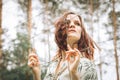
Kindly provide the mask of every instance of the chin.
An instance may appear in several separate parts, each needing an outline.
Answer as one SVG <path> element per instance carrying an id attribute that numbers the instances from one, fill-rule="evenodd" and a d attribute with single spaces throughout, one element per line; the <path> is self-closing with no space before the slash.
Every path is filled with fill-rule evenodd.
<path id="1" fill-rule="evenodd" d="M 80 36 L 79 36 L 75 34 L 69 34 L 68 36 L 68 40 L 77 41 L 80 39 Z"/>

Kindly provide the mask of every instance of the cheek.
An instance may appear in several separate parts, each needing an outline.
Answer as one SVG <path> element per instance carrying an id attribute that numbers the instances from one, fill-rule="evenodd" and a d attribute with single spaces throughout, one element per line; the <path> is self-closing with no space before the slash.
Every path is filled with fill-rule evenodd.
<path id="1" fill-rule="evenodd" d="M 79 28 L 77 29 L 80 36 L 81 36 L 82 30 L 83 29 Z"/>

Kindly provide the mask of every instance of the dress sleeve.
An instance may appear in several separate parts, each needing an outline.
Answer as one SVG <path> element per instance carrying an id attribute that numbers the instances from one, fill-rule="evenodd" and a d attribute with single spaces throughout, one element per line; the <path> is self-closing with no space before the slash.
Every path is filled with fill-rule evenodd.
<path id="1" fill-rule="evenodd" d="M 80 79 L 83 80 L 98 80 L 97 73 L 96 71 L 94 62 L 93 62 L 86 58 L 81 58 L 80 63 L 78 67 L 78 72 L 80 76 Z"/>

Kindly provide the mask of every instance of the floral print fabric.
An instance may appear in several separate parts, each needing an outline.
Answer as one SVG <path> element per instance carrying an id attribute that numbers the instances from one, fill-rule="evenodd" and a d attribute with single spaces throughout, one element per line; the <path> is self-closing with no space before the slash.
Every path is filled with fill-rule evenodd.
<path id="1" fill-rule="evenodd" d="M 97 74 L 94 63 L 88 59 L 86 58 L 81 58 L 80 61 L 79 65 L 77 69 L 78 75 L 79 73 L 80 80 L 98 80 L 97 75 Z M 61 70 L 56 74 L 55 75 L 55 70 L 57 66 L 58 62 L 59 61 L 53 61 L 55 62 L 51 62 L 50 66 L 48 68 L 47 73 L 44 79 L 45 80 L 72 80 L 70 77 L 68 66 L 68 65 L 67 61 L 63 63 L 62 68 L 63 69 L 59 69 Z"/>

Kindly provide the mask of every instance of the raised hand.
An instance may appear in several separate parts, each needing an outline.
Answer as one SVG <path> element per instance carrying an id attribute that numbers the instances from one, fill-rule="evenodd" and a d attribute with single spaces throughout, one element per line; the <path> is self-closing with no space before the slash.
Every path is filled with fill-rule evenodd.
<path id="1" fill-rule="evenodd" d="M 28 65 L 31 69 L 32 67 L 33 72 L 35 73 L 39 71 L 40 71 L 40 62 L 38 56 L 35 51 L 35 49 L 33 49 L 29 51 L 28 61 Z"/>
<path id="2" fill-rule="evenodd" d="M 78 49 L 74 48 L 73 50 L 69 45 L 67 45 L 68 49 L 68 51 L 66 51 L 66 59 L 69 63 L 70 71 L 72 72 L 76 72 L 77 71 L 77 67 L 78 67 L 80 61 L 81 53 Z"/>

